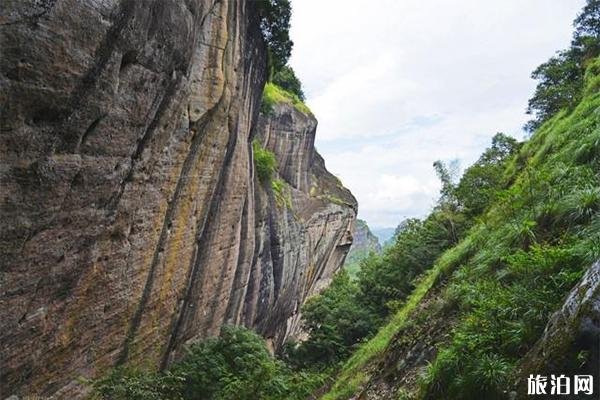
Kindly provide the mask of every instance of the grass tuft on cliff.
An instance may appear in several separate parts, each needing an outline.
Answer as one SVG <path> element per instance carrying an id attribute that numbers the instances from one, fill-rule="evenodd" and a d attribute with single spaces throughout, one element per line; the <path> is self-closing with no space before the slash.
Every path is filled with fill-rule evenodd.
<path id="1" fill-rule="evenodd" d="M 271 185 L 274 195 L 277 206 L 281 208 L 285 207 L 291 210 L 292 208 L 292 199 L 291 190 L 288 184 L 282 179 L 279 178 L 272 180 Z"/>
<path id="2" fill-rule="evenodd" d="M 312 111 L 306 106 L 298 96 L 280 87 L 273 83 L 268 82 L 264 88 L 261 106 L 261 112 L 268 115 L 272 112 L 274 105 L 283 103 L 292 105 L 295 109 L 304 114 L 313 115 Z"/>
<path id="3" fill-rule="evenodd" d="M 252 143 L 253 149 L 253 153 L 254 163 L 257 175 L 259 179 L 262 183 L 266 183 L 271 182 L 273 174 L 277 167 L 277 161 L 275 155 L 270 151 L 262 147 L 258 140 L 254 140 Z"/>

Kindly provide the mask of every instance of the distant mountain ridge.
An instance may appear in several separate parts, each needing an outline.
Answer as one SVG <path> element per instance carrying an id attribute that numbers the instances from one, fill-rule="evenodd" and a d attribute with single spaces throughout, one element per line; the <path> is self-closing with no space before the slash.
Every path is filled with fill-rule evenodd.
<path id="1" fill-rule="evenodd" d="M 396 230 L 396 228 L 390 227 L 376 227 L 371 229 L 371 232 L 377 237 L 380 244 L 383 245 L 393 237 Z"/>
<path id="2" fill-rule="evenodd" d="M 371 231 L 366 221 L 359 219 L 357 219 L 354 226 L 353 235 L 353 242 L 345 262 L 344 267 L 349 273 L 351 276 L 355 276 L 360 267 L 360 261 L 370 253 L 370 252 L 381 253 L 382 249 L 379 238 Z"/>

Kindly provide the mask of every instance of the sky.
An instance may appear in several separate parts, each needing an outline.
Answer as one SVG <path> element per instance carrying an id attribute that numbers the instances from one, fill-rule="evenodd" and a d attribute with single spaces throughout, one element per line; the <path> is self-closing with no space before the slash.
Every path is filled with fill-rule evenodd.
<path id="1" fill-rule="evenodd" d="M 570 43 L 573 21 L 585 0 L 292 0 L 293 11 L 291 32 L 294 48 L 290 62 L 303 84 L 308 104 L 318 119 L 316 146 L 325 159 L 327 168 L 351 190 L 359 201 L 359 218 L 365 219 L 372 228 L 394 227 L 406 217 L 425 217 L 436 202 L 440 186 L 432 167 L 433 161 L 459 161 L 461 168 L 469 167 L 489 145 L 494 134 L 500 131 L 523 140 L 522 126 L 529 119 L 524 110 L 536 84 L 530 77 L 531 71 Z"/>

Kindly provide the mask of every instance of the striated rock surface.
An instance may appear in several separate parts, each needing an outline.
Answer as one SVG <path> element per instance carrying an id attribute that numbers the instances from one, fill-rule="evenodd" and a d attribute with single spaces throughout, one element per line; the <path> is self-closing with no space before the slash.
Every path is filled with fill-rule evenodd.
<path id="1" fill-rule="evenodd" d="M 87 392 L 79 377 L 95 377 L 122 363 L 150 368 L 164 367 L 178 357 L 187 342 L 217 334 L 224 322 L 254 327 L 277 345 L 296 330 L 299 303 L 327 283 L 333 271 L 340 267 L 351 241 L 350 231 L 357 206 L 352 196 L 326 171 L 322 160 L 314 150 L 315 119 L 283 104 L 273 114 L 256 124 L 265 75 L 266 54 L 254 2 L 241 0 L 115 0 L 93 1 L 58 0 L 36 1 L 11 0 L 0 2 L 0 214 L 1 289 L 0 294 L 0 397 L 34 395 L 79 399 Z M 254 134 L 276 153 L 289 202 L 254 177 L 251 140 Z"/>
<path id="2" fill-rule="evenodd" d="M 353 237 L 353 242 L 347 257 L 347 262 L 359 262 L 360 260 L 371 252 L 378 254 L 382 252 L 382 248 L 377 237 L 371 231 L 365 220 L 357 219 L 354 228 L 352 235 Z"/>
<path id="3" fill-rule="evenodd" d="M 378 239 L 371 231 L 369 227 L 365 221 L 358 219 L 355 224 L 353 235 L 353 243 L 351 247 L 351 251 L 361 251 L 365 252 L 372 251 L 376 253 L 381 253 L 381 246 Z"/>
<path id="4" fill-rule="evenodd" d="M 306 299 L 328 285 L 334 272 L 341 267 L 352 242 L 351 232 L 356 213 L 357 203 L 351 193 L 341 185 L 340 181 L 326 170 L 323 160 L 313 147 L 317 122 L 312 115 L 300 111 L 290 104 L 282 103 L 275 105 L 270 115 L 261 115 L 256 139 L 276 156 L 278 167 L 272 182 L 261 182 L 255 179 L 256 238 L 255 256 L 244 312 L 245 324 L 254 326 L 265 336 L 273 339 L 274 348 L 280 346 L 287 336 L 299 333 L 299 308 Z M 266 308 L 259 304 L 270 304 Z"/>

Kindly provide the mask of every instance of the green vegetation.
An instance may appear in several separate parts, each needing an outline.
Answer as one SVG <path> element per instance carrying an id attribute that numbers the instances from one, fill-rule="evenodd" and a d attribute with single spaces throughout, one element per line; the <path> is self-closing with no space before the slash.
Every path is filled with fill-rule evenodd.
<path id="1" fill-rule="evenodd" d="M 322 399 L 347 399 L 359 392 L 369 380 L 373 369 L 397 334 L 417 321 L 435 317 L 428 306 L 417 307 L 432 290 L 439 303 L 456 313 L 456 321 L 447 328 L 448 337 L 420 379 L 418 388 L 399 388 L 403 398 L 436 399 L 506 399 L 506 391 L 514 382 L 515 367 L 540 337 L 550 316 L 562 303 L 566 295 L 590 265 L 600 257 L 600 179 L 597 172 L 600 168 L 600 129 L 596 112 L 600 107 L 600 60 L 582 57 L 576 63 L 586 71 L 576 74 L 561 61 L 560 68 L 552 70 L 552 79 L 538 86 L 532 105 L 549 104 L 538 116 L 538 128 L 529 141 L 522 145 L 503 135 L 496 135 L 491 146 L 476 163 L 465 172 L 460 182 L 454 183 L 450 167 L 438 162 L 435 167 L 442 182 L 441 198 L 431 215 L 423 221 L 410 220 L 400 232 L 393 247 L 365 263 L 359 282 L 370 295 L 370 308 L 381 314 L 387 309 L 398 310 L 376 335 L 357 350 L 342 367 L 331 390 Z M 577 20 L 573 47 L 585 37 L 586 55 L 594 55 L 600 30 L 600 1 L 588 1 L 586 8 Z M 594 362 L 585 354 L 578 356 L 578 364 Z M 551 78 L 546 65 L 541 72 L 545 80 Z M 409 279 L 425 270 L 424 278 Z"/>
<path id="2" fill-rule="evenodd" d="M 344 263 L 344 269 L 348 274 L 351 280 L 356 280 L 361 267 L 362 260 L 366 258 L 371 256 L 372 251 L 368 250 L 362 250 L 354 253 L 352 259 L 348 255 Z"/>
<path id="3" fill-rule="evenodd" d="M 532 74 L 532 78 L 539 81 L 533 97 L 529 100 L 528 113 L 535 116 L 526 126 L 529 131 L 533 131 L 563 109 L 571 111 L 579 102 L 582 98 L 584 86 L 584 75 L 587 67 L 600 53 L 600 0 L 588 0 L 586 5 L 574 22 L 575 29 L 570 48 L 559 52 L 547 62 L 539 66 Z"/>
<path id="4" fill-rule="evenodd" d="M 282 103 L 290 104 L 300 112 L 305 114 L 312 115 L 312 113 L 308 107 L 302 102 L 298 96 L 285 90 L 273 83 L 267 83 L 264 89 L 261 107 L 261 111 L 265 114 L 271 113 L 274 105 Z"/>
<path id="5" fill-rule="evenodd" d="M 283 180 L 279 178 L 272 180 L 271 184 L 275 199 L 276 202 L 279 207 L 287 207 L 288 209 L 292 209 L 292 203 L 291 190 L 288 184 Z"/>
<path id="6" fill-rule="evenodd" d="M 432 287 L 451 271 L 471 249 L 469 240 L 465 240 L 457 246 L 445 253 L 431 270 L 424 275 L 406 301 L 384 326 L 380 329 L 374 337 L 362 344 L 354 354 L 343 365 L 330 391 L 324 396 L 323 400 L 347 399 L 356 393 L 371 377 L 365 373 L 368 365 L 381 356 L 396 333 L 408 324 L 407 318 L 415 309 Z"/>
<path id="7" fill-rule="evenodd" d="M 492 193 L 501 188 L 501 182 L 494 175 L 503 168 L 518 149 L 518 143 L 513 139 L 499 133 L 494 138 L 492 145 L 473 166 L 468 169 L 459 183 L 455 183 L 450 169 L 440 162 L 434 164 L 442 183 L 442 190 L 438 203 L 430 215 L 424 220 L 412 219 L 406 221 L 398 228 L 394 244 L 386 248 L 381 256 L 373 253 L 363 259 L 355 280 L 351 280 L 345 271 L 338 275 L 330 286 L 319 295 L 312 298 L 303 308 L 304 323 L 310 335 L 307 341 L 294 346 L 294 350 L 286 355 L 292 364 L 303 368 L 322 370 L 332 368 L 348 359 L 336 384 L 327 398 L 337 398 L 339 391 L 347 392 L 352 385 L 360 385 L 369 376 L 362 371 L 365 363 L 382 351 L 400 327 L 404 326 L 406 318 L 439 278 L 457 265 L 453 263 L 463 258 L 469 247 L 467 242 L 462 242 L 460 246 L 456 246 L 473 224 L 474 218 L 487 207 L 482 202 L 482 198 L 490 201 L 495 197 Z M 488 196 L 474 198 L 469 188 L 480 187 Z M 453 250 L 440 257 L 443 253 L 454 246 Z M 372 338 L 382 324 L 386 325 Z"/>
<path id="8" fill-rule="evenodd" d="M 183 360 L 164 372 L 149 372 L 120 369 L 94 383 L 95 392 L 100 398 L 109 400 L 253 400 L 257 399 L 272 400 L 280 399 L 304 400 L 317 388 L 322 385 L 326 376 L 324 374 L 293 371 L 284 364 L 270 355 L 261 337 L 245 328 L 224 326 L 218 338 L 211 338 L 191 346 Z"/>
<path id="9" fill-rule="evenodd" d="M 288 346 L 286 357 L 293 366 L 297 367 L 324 370 L 349 356 L 356 345 L 366 337 L 374 333 L 377 325 L 376 316 L 364 307 L 360 307 L 356 300 L 359 293 L 359 288 L 350 278 L 347 271 L 343 270 L 337 274 L 328 288 L 323 291 L 321 295 L 312 298 L 303 307 L 304 328 L 309 332 L 309 338 L 300 344 Z"/>
<path id="10" fill-rule="evenodd" d="M 291 66 L 287 64 L 290 57 L 293 46 L 293 42 L 289 36 L 291 13 L 291 5 L 289 0 L 260 0 L 257 2 L 261 18 L 261 30 L 267 46 L 267 59 L 268 81 L 271 82 L 290 93 L 298 97 L 299 101 L 304 101 L 305 97 L 303 92 L 301 83 Z"/>
<path id="11" fill-rule="evenodd" d="M 293 69 L 289 66 L 285 65 L 278 71 L 274 75 L 272 79 L 272 83 L 289 92 L 297 96 L 301 101 L 305 101 L 305 96 L 303 92 L 301 82 L 297 77 Z"/>
<path id="12" fill-rule="evenodd" d="M 291 5 L 289 0 L 260 0 L 257 2 L 261 18 L 261 30 L 266 43 L 267 44 L 269 69 L 271 71 L 280 71 L 287 63 L 290 57 L 293 46 L 293 42 L 289 36 L 291 13 Z"/>
<path id="13" fill-rule="evenodd" d="M 444 318 L 434 307 L 452 312 L 452 324 L 447 324 L 437 351 L 414 386 L 399 388 L 400 398 L 465 400 L 505 399 L 519 362 L 540 337 L 549 318 L 590 264 L 600 258 L 600 130 L 598 115 L 600 108 L 600 40 L 600 0 L 590 0 L 576 22 L 572 48 L 559 53 L 533 73 L 540 82 L 528 108 L 535 118 L 528 126 L 536 131 L 524 144 L 498 133 L 482 156 L 457 181 L 454 164 L 433 163 L 442 184 L 439 200 L 427 218 L 406 220 L 399 228 L 392 244 L 380 255 L 372 254 L 364 258 L 354 280 L 343 270 L 322 293 L 310 299 L 302 308 L 304 326 L 309 335 L 304 343 L 287 343 L 279 360 L 270 356 L 260 336 L 242 328 L 224 327 L 221 336 L 192 345 L 183 360 L 164 372 L 120 370 L 93 384 L 98 394 L 105 399 L 305 399 L 329 381 L 327 377 L 335 371 L 335 380 L 323 400 L 348 399 L 357 395 L 377 371 L 375 367 L 403 334 L 434 318 Z M 253 145 L 256 172 L 261 182 L 270 184 L 279 206 L 289 205 L 289 188 L 281 179 L 272 179 L 276 164 L 275 156 L 255 141 Z M 305 113 L 311 113 L 301 101 L 292 70 L 278 82 L 296 95 L 272 83 L 266 85 L 263 100 L 263 112 L 269 112 L 276 103 L 285 102 Z M 594 362 L 585 351 L 573 355 L 579 364 Z M 285 62 L 279 61 L 278 71 L 284 71 Z M 270 1 L 270 5 L 290 3 Z"/>
<path id="14" fill-rule="evenodd" d="M 267 149 L 263 148 L 257 140 L 252 141 L 253 149 L 253 153 L 254 163 L 257 175 L 260 181 L 264 183 L 271 182 L 273 174 L 277 166 L 277 161 L 275 155 Z"/>

